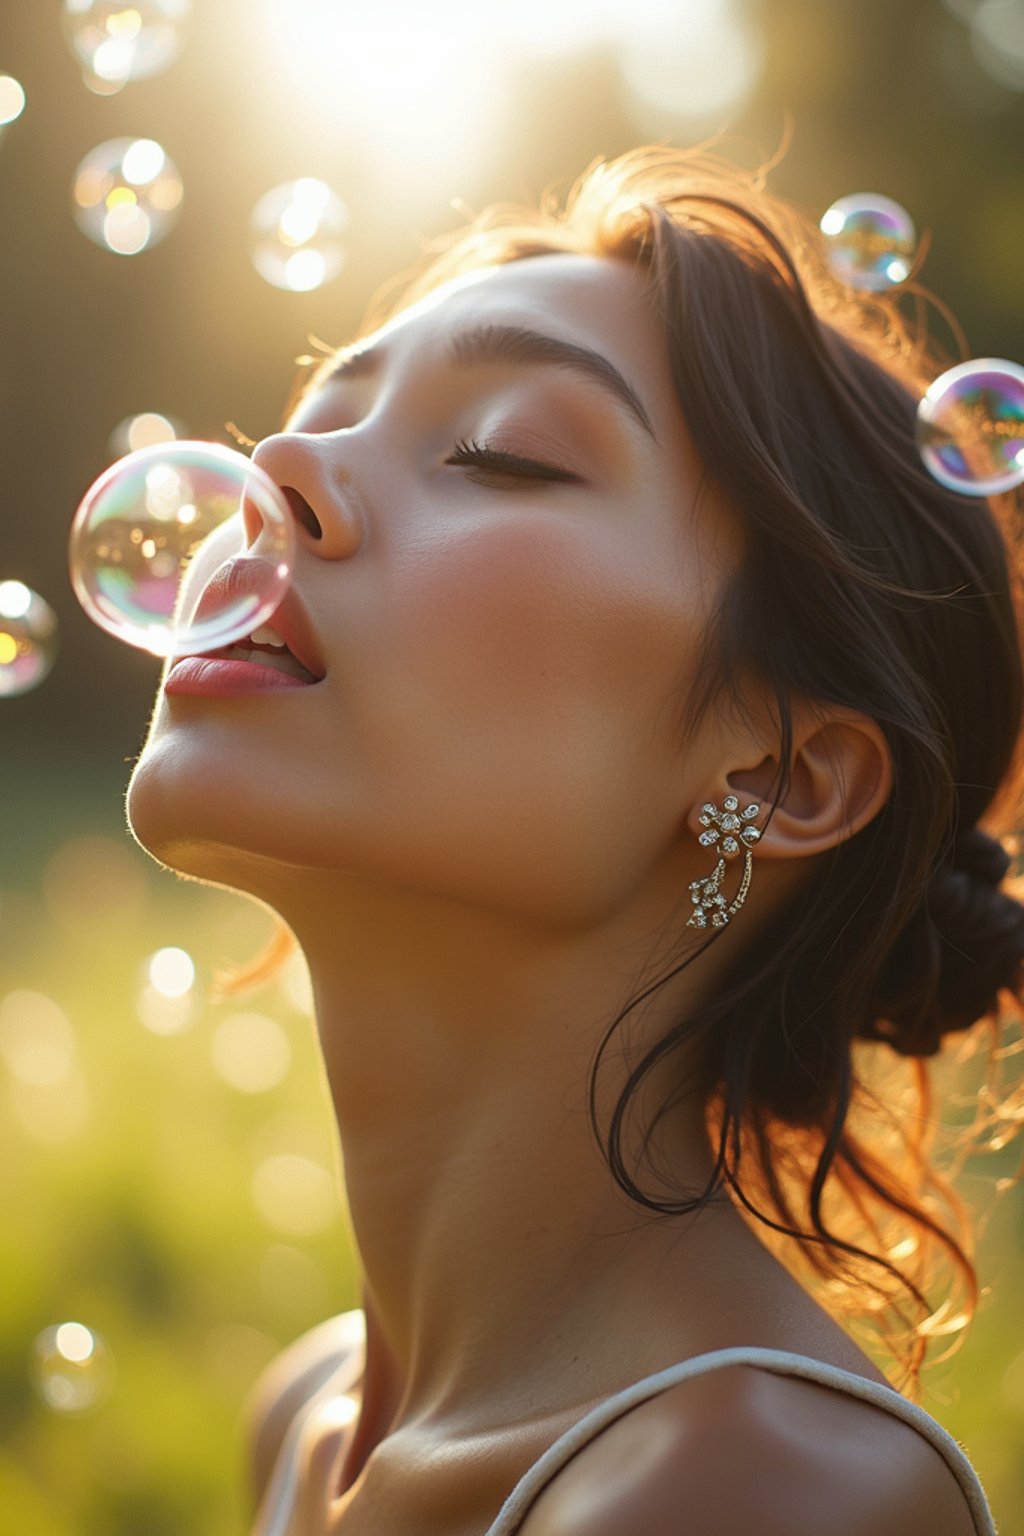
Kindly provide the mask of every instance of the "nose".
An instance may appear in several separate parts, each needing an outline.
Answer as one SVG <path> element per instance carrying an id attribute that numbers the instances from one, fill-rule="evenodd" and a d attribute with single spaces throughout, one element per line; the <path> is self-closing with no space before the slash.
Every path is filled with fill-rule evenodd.
<path id="1" fill-rule="evenodd" d="M 280 488 L 293 514 L 298 542 L 318 557 L 327 560 L 349 558 L 359 547 L 365 530 L 362 501 L 348 466 L 341 462 L 337 444 L 318 434 L 283 432 L 262 439 L 250 457 Z"/>

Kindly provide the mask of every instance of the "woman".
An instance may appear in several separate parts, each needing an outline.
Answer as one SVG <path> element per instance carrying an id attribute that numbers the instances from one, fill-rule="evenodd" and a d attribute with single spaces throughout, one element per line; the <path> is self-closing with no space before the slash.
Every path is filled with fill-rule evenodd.
<path id="1" fill-rule="evenodd" d="M 128 795 L 133 834 L 158 860 L 192 877 L 245 891 L 278 913 L 309 961 L 365 1306 L 322 1324 L 275 1361 L 250 1399 L 258 1536 L 638 1536 L 966 1536 L 995 1529 L 966 1455 L 854 1342 L 837 1318 L 872 1314 L 912 1394 L 934 1317 L 926 1285 L 943 1257 L 973 1299 L 969 1222 L 927 1157 L 927 1062 L 947 1033 L 990 1026 L 1020 986 L 1024 912 L 999 886 L 1010 862 L 993 835 L 1017 812 L 1022 667 L 1003 507 L 952 495 L 927 476 L 914 443 L 915 400 L 939 366 L 902 326 L 892 301 L 858 298 L 829 277 L 813 232 L 750 177 L 708 159 L 652 149 L 591 169 L 561 213 L 499 210 L 476 221 L 360 342 L 324 362 L 256 460 L 285 490 L 299 533 L 293 592 L 254 641 L 169 672 Z"/>

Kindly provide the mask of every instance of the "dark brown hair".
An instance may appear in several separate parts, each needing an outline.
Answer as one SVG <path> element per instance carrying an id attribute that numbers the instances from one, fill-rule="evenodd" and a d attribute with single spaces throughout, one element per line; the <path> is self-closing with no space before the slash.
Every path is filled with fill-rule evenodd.
<path id="1" fill-rule="evenodd" d="M 923 299 L 914 280 L 897 297 L 857 294 L 831 276 L 817 226 L 765 190 L 764 179 L 705 153 L 649 148 L 589 168 L 561 207 L 491 209 L 435 249 L 425 270 L 369 315 L 363 332 L 446 280 L 472 268 L 560 251 L 595 252 L 642 270 L 666 336 L 680 408 L 707 474 L 737 516 L 746 551 L 708 629 L 694 687 L 678 700 L 680 740 L 752 675 L 775 702 L 783 768 L 771 804 L 785 796 L 792 745 L 791 702 L 795 697 L 865 713 L 880 724 L 891 751 L 895 778 L 887 804 L 867 826 L 821 858 L 813 876 L 751 941 L 728 985 L 693 1017 L 679 1019 L 631 1069 L 609 1126 L 596 1123 L 594 1086 L 602 1054 L 636 997 L 603 1040 L 590 1089 L 593 1124 L 616 1182 L 639 1204 L 666 1215 L 698 1211 L 725 1189 L 788 1264 L 806 1269 L 835 1311 L 872 1313 L 900 1368 L 900 1384 L 916 1394 L 928 1338 L 962 1329 L 977 1305 L 972 1216 L 934 1160 L 930 1065 L 948 1036 L 979 1027 L 990 1045 L 988 1107 L 959 1145 L 1020 1119 L 1018 1099 L 997 1097 L 990 1079 L 1001 1031 L 1020 996 L 1024 909 L 1002 885 L 1011 861 L 997 837 L 1017 824 L 1022 713 L 1019 564 L 1010 521 L 1013 497 L 973 499 L 944 490 L 924 469 L 915 441 L 916 400 L 947 361 L 900 307 Z M 622 1153 L 630 1106 L 651 1070 L 698 1036 L 701 1077 L 679 1089 L 702 1094 L 718 1166 L 706 1190 L 652 1193 Z M 965 1298 L 933 1307 L 924 1294 L 943 1258 Z"/>

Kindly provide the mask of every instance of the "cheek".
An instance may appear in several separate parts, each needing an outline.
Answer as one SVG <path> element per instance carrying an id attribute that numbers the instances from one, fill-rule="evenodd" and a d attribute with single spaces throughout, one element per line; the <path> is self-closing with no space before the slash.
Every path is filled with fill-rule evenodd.
<path id="1" fill-rule="evenodd" d="M 600 538 L 573 522 L 537 525 L 528 517 L 511 527 L 492 526 L 419 554 L 395 591 L 393 643 L 404 660 L 404 705 L 397 718 L 412 727 L 417 747 L 416 784 L 439 799 L 456 784 L 460 815 L 474 814 L 548 839 L 577 838 L 650 808 L 656 818 L 677 781 L 677 747 L 657 732 L 694 645 L 697 622 L 674 555 L 666 558 L 618 528 Z"/>
<path id="2" fill-rule="evenodd" d="M 513 527 L 492 527 L 419 560 L 404 611 L 419 638 L 424 660 L 436 669 L 437 686 L 478 705 L 482 696 L 504 711 L 573 705 L 610 712 L 619 720 L 638 696 L 652 696 L 682 665 L 693 626 L 675 568 L 667 570 L 647 552 L 633 552 L 623 537 L 591 539 L 577 526 L 555 527 L 521 522 Z"/>

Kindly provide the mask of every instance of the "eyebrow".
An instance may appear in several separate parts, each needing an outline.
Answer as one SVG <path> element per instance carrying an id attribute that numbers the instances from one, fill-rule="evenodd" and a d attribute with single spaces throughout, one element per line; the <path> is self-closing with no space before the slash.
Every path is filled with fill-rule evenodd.
<path id="1" fill-rule="evenodd" d="M 626 407 L 648 434 L 657 441 L 648 413 L 636 392 L 619 370 L 603 355 L 589 348 L 519 326 L 486 325 L 456 332 L 449 340 L 448 361 L 455 366 L 469 367 L 496 363 L 553 366 L 573 369 L 594 381 Z M 374 371 L 381 358 L 381 349 L 357 344 L 342 350 L 319 382 L 323 383 L 366 375 Z"/>

